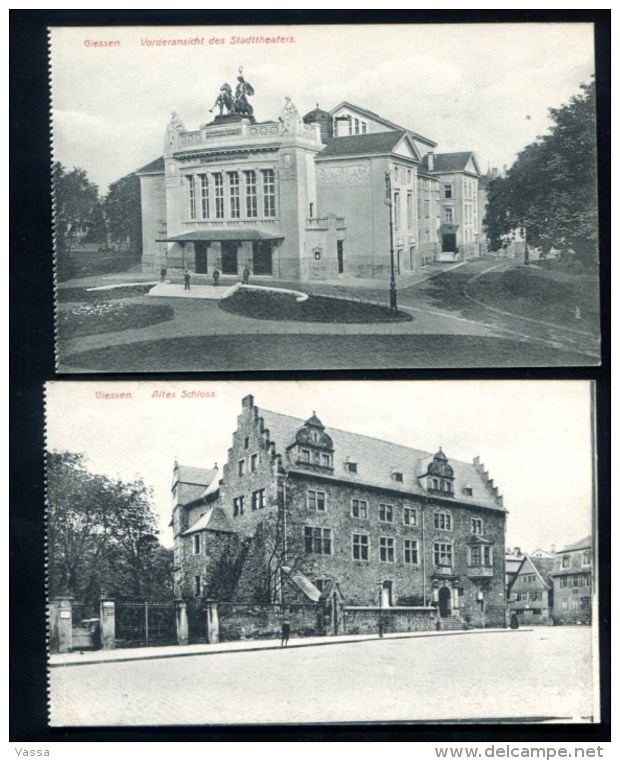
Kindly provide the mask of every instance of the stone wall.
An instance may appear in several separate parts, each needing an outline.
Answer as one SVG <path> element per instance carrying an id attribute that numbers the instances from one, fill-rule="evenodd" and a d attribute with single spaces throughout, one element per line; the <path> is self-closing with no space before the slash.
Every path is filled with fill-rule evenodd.
<path id="1" fill-rule="evenodd" d="M 280 638 L 283 620 L 288 619 L 291 629 L 291 637 L 304 637 L 319 636 L 323 634 L 322 613 L 320 606 L 316 604 L 257 604 L 226 603 L 218 605 L 220 632 L 220 641 Z"/>
<path id="2" fill-rule="evenodd" d="M 382 625 L 382 631 L 386 633 L 427 631 L 435 630 L 436 626 L 435 610 L 431 608 L 399 607 L 386 608 L 370 607 L 344 607 L 344 633 L 349 634 L 357 634 L 378 633 L 380 618 Z"/>

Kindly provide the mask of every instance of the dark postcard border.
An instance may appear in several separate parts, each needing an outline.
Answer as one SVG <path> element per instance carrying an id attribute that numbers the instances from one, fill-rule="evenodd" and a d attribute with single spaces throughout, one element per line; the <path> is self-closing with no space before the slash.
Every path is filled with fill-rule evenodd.
<path id="1" fill-rule="evenodd" d="M 610 593 L 609 589 L 610 405 L 610 288 L 609 283 L 610 249 L 610 11 L 395 11 L 208 11 L 20 11 L 10 11 L 10 190 L 11 196 L 9 266 L 11 328 L 10 337 L 11 370 L 10 381 L 11 422 L 10 513 L 11 708 L 10 739 L 14 741 L 212 741 L 219 740 L 300 741 L 554 741 L 589 742 L 610 740 Z M 472 724 L 275 726 L 51 729 L 47 726 L 44 594 L 44 535 L 43 516 L 44 492 L 42 458 L 44 426 L 43 383 L 51 379 L 80 380 L 78 375 L 64 376 L 54 373 L 54 356 L 50 184 L 49 111 L 47 26 L 93 25 L 224 24 L 463 23 L 547 22 L 591 22 L 595 23 L 598 112 L 601 273 L 602 365 L 597 368 L 540 368 L 349 372 L 243 373 L 246 379 L 369 379 L 481 379 L 590 379 L 597 382 L 600 574 L 602 724 L 598 725 L 520 725 Z M 235 377 L 234 373 L 178 374 L 177 379 L 221 381 Z M 83 380 L 102 381 L 132 377 L 127 375 L 87 375 Z M 156 374 L 136 376 L 144 380 L 163 377 Z"/>

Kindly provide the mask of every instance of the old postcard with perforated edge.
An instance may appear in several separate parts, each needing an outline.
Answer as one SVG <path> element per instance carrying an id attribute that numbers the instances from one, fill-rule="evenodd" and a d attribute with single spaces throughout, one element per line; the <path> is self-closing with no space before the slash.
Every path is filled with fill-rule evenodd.
<path id="1" fill-rule="evenodd" d="M 50 28 L 57 317 L 57 369 L 65 373 L 567 366 L 592 366 L 600 363 L 596 134 L 593 24 L 582 23 L 504 24 L 485 25 L 227 26 Z"/>
<path id="2" fill-rule="evenodd" d="M 86 726 L 398 723 L 599 723 L 597 531 L 592 445 L 593 385 L 584 381 L 339 381 L 117 382 L 63 381 L 46 384 L 50 724 L 55 727 Z"/>

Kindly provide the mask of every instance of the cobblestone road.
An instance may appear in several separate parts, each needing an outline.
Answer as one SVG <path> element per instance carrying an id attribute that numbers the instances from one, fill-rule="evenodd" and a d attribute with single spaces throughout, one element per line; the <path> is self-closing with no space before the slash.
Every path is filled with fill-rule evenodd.
<path id="1" fill-rule="evenodd" d="M 456 637 L 377 641 L 262 652 L 251 652 L 52 668 L 50 678 L 51 721 L 54 726 L 89 725 L 147 725 L 403 721 L 514 719 L 544 719 L 588 721 L 596 714 L 592 697 L 591 629 L 559 627 L 512 632 L 482 633 Z"/>

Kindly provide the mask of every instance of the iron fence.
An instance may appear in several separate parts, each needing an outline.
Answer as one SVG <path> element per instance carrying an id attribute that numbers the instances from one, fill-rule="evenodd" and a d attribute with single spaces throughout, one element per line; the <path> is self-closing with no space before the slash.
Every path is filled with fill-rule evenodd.
<path id="1" fill-rule="evenodd" d="M 161 646 L 177 644 L 175 604 L 170 602 L 151 602 L 145 601 L 137 602 L 117 601 L 115 606 L 116 612 L 116 642 L 118 647 L 138 647 Z"/>

